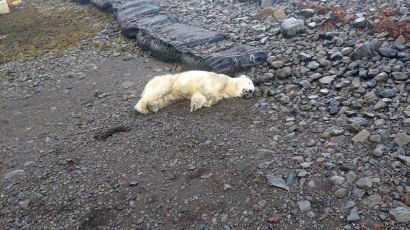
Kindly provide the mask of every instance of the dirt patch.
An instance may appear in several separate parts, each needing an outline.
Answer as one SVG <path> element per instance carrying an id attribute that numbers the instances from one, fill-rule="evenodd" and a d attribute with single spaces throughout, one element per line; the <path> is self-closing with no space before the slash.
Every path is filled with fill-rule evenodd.
<path id="1" fill-rule="evenodd" d="M 99 141 L 103 141 L 107 139 L 109 137 L 116 133 L 123 132 L 128 132 L 130 131 L 130 127 L 125 126 L 121 126 L 119 127 L 114 127 L 109 129 L 105 131 L 100 132 L 95 135 L 94 138 Z"/>
<path id="2" fill-rule="evenodd" d="M 112 20 L 109 14 L 102 13 L 93 7 L 89 7 L 85 10 L 79 11 L 72 7 L 62 7 L 49 2 L 40 4 L 32 5 L 25 4 L 20 7 L 14 8 L 10 14 L 1 16 L 0 25 L 0 64 L 19 59 L 23 61 L 32 59 L 40 56 L 48 52 L 59 54 L 68 49 L 74 46 L 80 41 L 94 36 L 97 32 L 101 31 L 102 27 L 93 23 L 97 18 L 100 21 Z"/>

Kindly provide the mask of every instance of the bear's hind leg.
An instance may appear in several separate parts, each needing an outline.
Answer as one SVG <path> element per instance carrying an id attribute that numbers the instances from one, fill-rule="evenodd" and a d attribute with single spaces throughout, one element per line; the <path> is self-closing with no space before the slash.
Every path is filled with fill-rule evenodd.
<path id="1" fill-rule="evenodd" d="M 200 93 L 195 93 L 191 98 L 191 105 L 190 112 L 193 112 L 199 109 L 204 106 L 204 105 L 207 101 L 207 98 L 203 95 Z"/>
<path id="2" fill-rule="evenodd" d="M 153 112 L 158 112 L 158 110 L 178 100 L 179 99 L 178 95 L 173 93 L 169 93 L 162 98 L 152 101 L 149 101 L 147 104 L 149 110 Z"/>
<path id="3" fill-rule="evenodd" d="M 223 97 L 212 97 L 208 99 L 204 105 L 204 107 L 210 107 L 218 103 L 222 98 Z"/>

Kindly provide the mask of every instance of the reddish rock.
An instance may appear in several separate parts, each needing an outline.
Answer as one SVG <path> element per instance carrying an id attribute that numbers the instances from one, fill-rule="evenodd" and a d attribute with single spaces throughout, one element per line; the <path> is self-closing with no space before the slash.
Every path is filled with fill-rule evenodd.
<path id="1" fill-rule="evenodd" d="M 254 15 L 254 19 L 256 19 L 256 20 L 264 18 L 269 16 L 273 16 L 273 15 L 275 11 L 275 9 L 271 7 L 267 8 L 261 10 L 257 13 Z"/>
<path id="2" fill-rule="evenodd" d="M 386 227 L 382 224 L 376 223 L 373 224 L 373 229 L 383 229 Z"/>
<path id="3" fill-rule="evenodd" d="M 273 216 L 269 217 L 268 222 L 271 223 L 278 223 L 280 221 L 281 217 L 279 214 L 274 214 Z"/>

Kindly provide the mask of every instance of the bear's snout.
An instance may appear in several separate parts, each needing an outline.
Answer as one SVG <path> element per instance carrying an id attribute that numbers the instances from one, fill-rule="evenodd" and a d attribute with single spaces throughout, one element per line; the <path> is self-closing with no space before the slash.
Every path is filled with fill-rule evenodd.
<path id="1" fill-rule="evenodd" d="M 243 89 L 242 92 L 244 97 L 247 98 L 251 98 L 253 95 L 254 90 L 252 89 Z"/>

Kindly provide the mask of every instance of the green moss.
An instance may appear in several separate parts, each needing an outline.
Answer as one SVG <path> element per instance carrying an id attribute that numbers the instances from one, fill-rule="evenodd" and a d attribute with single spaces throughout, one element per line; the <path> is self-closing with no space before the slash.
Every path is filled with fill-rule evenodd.
<path id="1" fill-rule="evenodd" d="M 11 75 L 12 72 L 8 71 L 4 71 L 6 72 L 0 72 L 0 78 L 6 77 Z"/>
<path id="2" fill-rule="evenodd" d="M 93 7 L 89 7 L 87 12 L 78 12 L 73 8 L 59 9 L 60 6 L 49 2 L 34 6 L 27 4 L 17 8 L 7 15 L 2 15 L 0 22 L 0 64 L 19 59 L 23 61 L 36 58 L 47 52 L 51 52 L 57 54 L 62 54 L 66 50 L 75 46 L 79 41 L 89 39 L 95 36 L 103 27 L 93 25 L 93 21 L 97 20 L 102 21 L 106 21 L 111 20 L 110 15 L 101 12 Z"/>

